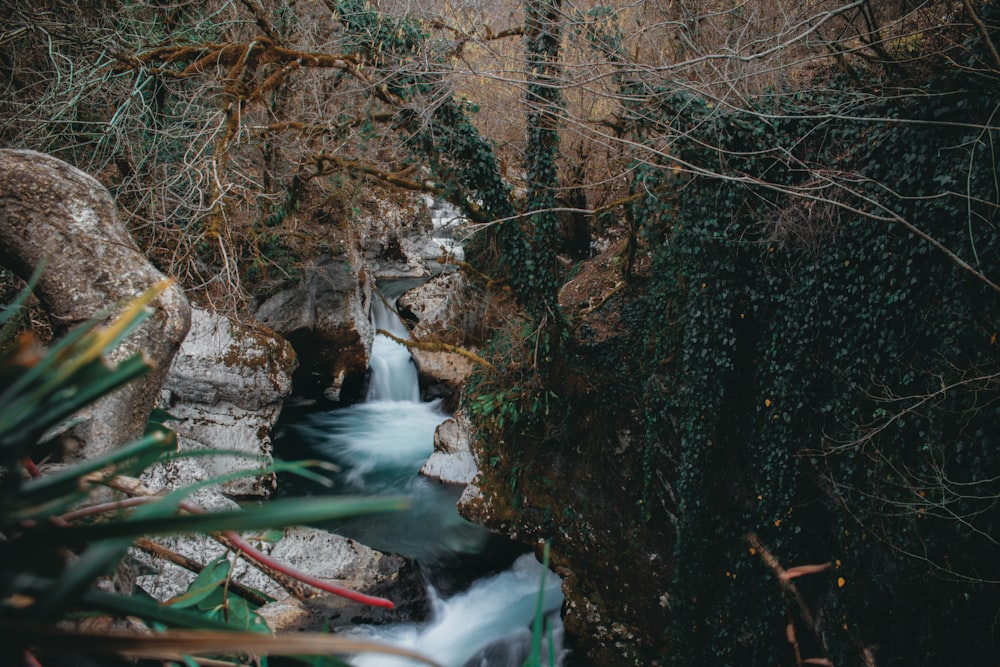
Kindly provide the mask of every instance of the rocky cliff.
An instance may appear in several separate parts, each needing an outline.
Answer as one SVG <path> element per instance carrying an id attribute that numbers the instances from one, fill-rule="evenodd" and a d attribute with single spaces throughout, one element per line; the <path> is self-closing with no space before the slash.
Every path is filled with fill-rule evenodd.
<path id="1" fill-rule="evenodd" d="M 563 578 L 565 628 L 577 653 L 594 665 L 655 665 L 665 646 L 674 533 L 670 507 L 650 501 L 650 482 L 670 497 L 664 482 L 644 467 L 642 414 L 636 409 L 639 386 L 631 366 L 637 341 L 627 325 L 629 298 L 642 290 L 639 284 L 626 291 L 618 284 L 614 249 L 589 261 L 577 277 L 562 289 L 561 302 L 566 311 L 577 314 L 574 330 L 563 351 L 563 362 L 552 370 L 554 391 L 544 403 L 545 419 L 532 415 L 533 402 L 517 404 L 518 417 L 512 425 L 510 407 L 504 422 L 483 414 L 482 401 L 472 398 L 475 425 L 474 450 L 481 470 L 459 503 L 460 512 L 469 519 L 528 544 L 551 540 L 553 569 Z M 601 304 L 601 297 L 619 289 L 620 298 Z M 480 392 L 490 389 L 479 386 L 470 390 Z"/>

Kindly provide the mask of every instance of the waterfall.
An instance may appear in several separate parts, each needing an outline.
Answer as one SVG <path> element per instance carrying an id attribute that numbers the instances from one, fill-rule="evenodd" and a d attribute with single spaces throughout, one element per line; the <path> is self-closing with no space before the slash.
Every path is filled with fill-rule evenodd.
<path id="1" fill-rule="evenodd" d="M 447 418 L 435 402 L 420 402 L 417 371 L 406 347 L 379 333 L 372 346 L 368 400 L 360 404 L 302 415 L 287 427 L 286 439 L 294 437 L 301 457 L 318 457 L 334 463 L 342 470 L 330 478 L 336 493 L 347 495 L 408 495 L 413 510 L 378 516 L 346 519 L 324 527 L 379 550 L 398 553 L 415 559 L 445 581 L 449 571 L 468 567 L 468 561 L 480 563 L 481 571 L 493 555 L 496 537 L 461 518 L 454 507 L 461 490 L 431 482 L 417 473 L 433 449 L 433 434 L 438 424 Z M 448 667 L 520 667 L 530 647 L 530 631 L 543 569 L 532 555 L 522 555 L 509 569 L 477 579 L 463 591 L 442 598 L 432 587 L 432 619 L 422 624 L 408 623 L 356 628 L 357 633 L 382 642 L 412 648 Z M 405 340 L 410 334 L 389 304 L 377 298 L 372 310 L 373 325 Z M 559 578 L 546 573 L 545 608 L 550 614 L 562 604 Z M 358 667 L 385 665 L 413 666 L 412 662 L 388 660 L 382 655 L 360 655 L 349 661 Z M 553 614 L 556 640 L 562 636 L 557 614 Z M 506 568 L 510 559 L 495 565 Z"/>
<path id="2" fill-rule="evenodd" d="M 371 375 L 367 401 L 401 401 L 418 402 L 420 397 L 417 370 L 407 347 L 378 332 L 374 340 L 370 360 L 370 369 Z M 388 332 L 401 339 L 408 339 L 410 334 L 395 311 L 387 304 L 381 295 L 376 295 L 372 308 L 372 319 L 374 327 Z"/>
<path id="3" fill-rule="evenodd" d="M 448 667 L 521 667 L 530 649 L 531 634 L 529 629 L 536 604 L 543 570 L 533 555 L 527 554 L 520 557 L 509 570 L 477 581 L 469 589 L 446 600 L 434 597 L 433 619 L 425 625 L 402 624 L 363 631 L 366 637 L 416 651 Z M 351 659 L 351 664 L 357 667 L 412 667 L 412 661 L 378 654 L 362 654 Z M 548 572 L 545 589 L 545 608 L 548 613 L 558 609 L 562 599 L 558 579 Z M 554 636 L 561 634 L 560 625 Z"/>

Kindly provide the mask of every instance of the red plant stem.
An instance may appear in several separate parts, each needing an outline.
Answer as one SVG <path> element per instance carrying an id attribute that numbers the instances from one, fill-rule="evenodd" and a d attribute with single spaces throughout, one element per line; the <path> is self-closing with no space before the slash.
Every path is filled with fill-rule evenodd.
<path id="1" fill-rule="evenodd" d="M 117 501 L 93 505 L 69 512 L 69 513 L 62 515 L 62 519 L 67 522 L 93 515 L 115 510 L 128 508 L 146 504 L 160 499 L 158 497 L 146 496 L 138 496 L 123 499 Z"/>
<path id="2" fill-rule="evenodd" d="M 234 531 L 223 531 L 222 535 L 246 556 L 280 573 L 321 590 L 360 603 L 394 610 L 394 603 L 387 599 L 363 594 L 322 580 L 295 569 L 270 557 L 256 548 Z M 188 501 L 181 501 L 180 508 L 193 513 L 205 513 L 204 509 L 195 504 Z"/>
<path id="3" fill-rule="evenodd" d="M 31 477 L 36 478 L 41 476 L 41 472 L 31 458 L 25 457 L 22 460 L 22 464 L 27 471 Z"/>
<path id="4" fill-rule="evenodd" d="M 34 655 L 30 651 L 26 650 L 23 655 L 24 663 L 25 667 L 42 667 L 42 665 Z"/>
<path id="5" fill-rule="evenodd" d="M 388 609 L 394 609 L 394 603 L 388 599 L 366 595 L 322 580 L 308 575 L 274 559 L 255 548 L 234 531 L 223 531 L 222 535 L 236 548 L 249 558 L 277 572 L 323 591 L 361 603 Z M 191 513 L 206 513 L 205 509 L 190 501 L 181 501 L 178 508 Z M 120 486 L 112 486 L 133 495 L 137 495 L 141 492 L 135 488 L 126 488 Z M 60 516 L 52 519 L 67 523 Z M 144 495 L 150 495 L 147 491 Z"/>
<path id="6" fill-rule="evenodd" d="M 294 569 L 287 565 L 275 560 L 257 549 L 235 532 L 231 531 L 224 531 L 223 535 L 245 555 L 275 570 L 309 585 L 324 591 L 364 604 L 390 609 L 394 609 L 394 603 L 388 599 L 366 595 L 319 579 Z"/>

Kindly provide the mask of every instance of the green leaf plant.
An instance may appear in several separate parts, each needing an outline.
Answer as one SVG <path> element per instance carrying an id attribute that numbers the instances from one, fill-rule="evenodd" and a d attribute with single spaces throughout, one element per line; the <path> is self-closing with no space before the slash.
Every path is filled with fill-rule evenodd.
<path id="1" fill-rule="evenodd" d="M 51 659 L 56 663 L 119 664 L 122 657 L 204 665 L 192 656 L 211 656 L 210 664 L 237 664 L 240 656 L 292 655 L 297 656 L 338 655 L 367 651 L 402 655 L 430 665 L 435 663 L 404 650 L 323 634 L 273 635 L 255 611 L 268 598 L 231 580 L 230 564 L 225 555 L 203 567 L 186 593 L 162 604 L 148 598 L 111 590 L 112 575 L 131 546 L 155 544 L 146 536 L 173 534 L 209 534 L 280 582 L 321 589 L 359 602 L 391 608 L 393 602 L 333 586 L 272 559 L 235 531 L 257 531 L 360 514 L 398 510 L 406 506 L 405 499 L 377 500 L 315 497 L 231 511 L 207 512 L 187 498 L 197 489 L 229 478 L 219 478 L 164 493 L 153 492 L 136 479 L 149 466 L 180 457 L 175 434 L 155 422 L 142 438 L 93 459 L 36 466 L 59 450 L 53 433 L 83 407 L 149 371 L 151 366 L 140 352 L 112 365 L 105 355 L 150 315 L 146 307 L 168 286 L 166 281 L 134 300 L 106 324 L 97 319 L 73 331 L 46 349 L 30 330 L 17 335 L 17 320 L 38 273 L 18 299 L 0 312 L 0 631 L 0 663 L 40 665 Z M 310 477 L 309 462 L 275 463 L 265 472 L 281 470 Z M 232 475 L 261 474 L 259 469 Z"/>

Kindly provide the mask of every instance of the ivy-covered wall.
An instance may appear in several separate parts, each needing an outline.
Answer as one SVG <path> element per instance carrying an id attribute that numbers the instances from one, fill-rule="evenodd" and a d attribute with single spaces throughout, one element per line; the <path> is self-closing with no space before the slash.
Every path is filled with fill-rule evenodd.
<path id="1" fill-rule="evenodd" d="M 484 491 L 494 525 L 528 537 L 553 539 L 554 562 L 568 575 L 569 627 L 595 664 L 794 665 L 813 657 L 837 664 L 940 665 L 999 663 L 1000 533 L 1000 342 L 1000 232 L 997 228 L 1000 82 L 978 37 L 966 43 L 972 57 L 961 62 L 950 52 L 895 89 L 876 72 L 827 75 L 821 88 L 770 92 L 735 111 L 674 90 L 662 90 L 634 116 L 672 125 L 676 138 L 660 163 L 637 165 L 631 212 L 653 261 L 648 277 L 638 276 L 616 297 L 619 333 L 592 345 L 578 326 L 553 371 L 553 396 L 510 389 L 530 359 L 507 366 L 506 377 L 471 385 L 469 406 L 480 427 Z M 498 364 L 517 348 L 509 331 L 494 351 Z M 1000 17 L 991 4 L 982 8 L 988 26 Z"/>
<path id="2" fill-rule="evenodd" d="M 802 657 L 831 658 L 835 664 L 856 664 L 870 650 L 880 665 L 981 664 L 1000 660 L 996 635 L 1000 465 L 998 454 L 1000 293 L 982 279 L 1000 277 L 996 130 L 989 127 L 1000 97 L 996 78 L 950 68 L 901 101 L 871 98 L 860 108 L 848 85 L 818 93 L 776 94 L 743 113 L 723 113 L 696 99 L 673 94 L 662 111 L 692 129 L 674 149 L 681 163 L 709 168 L 716 175 L 681 178 L 669 187 L 673 197 L 648 199 L 646 232 L 655 247 L 647 326 L 657 334 L 652 356 L 671 360 L 668 393 L 658 381 L 646 394 L 648 412 L 674 417 L 679 443 L 677 543 L 669 641 L 672 664 L 795 664 L 795 647 L 785 639 L 788 624 L 793 626 Z M 754 537 L 786 567 L 830 563 L 828 571 L 796 579 L 803 600 L 783 590 Z M 662 169 L 646 169 L 646 191 L 665 191 Z"/>

